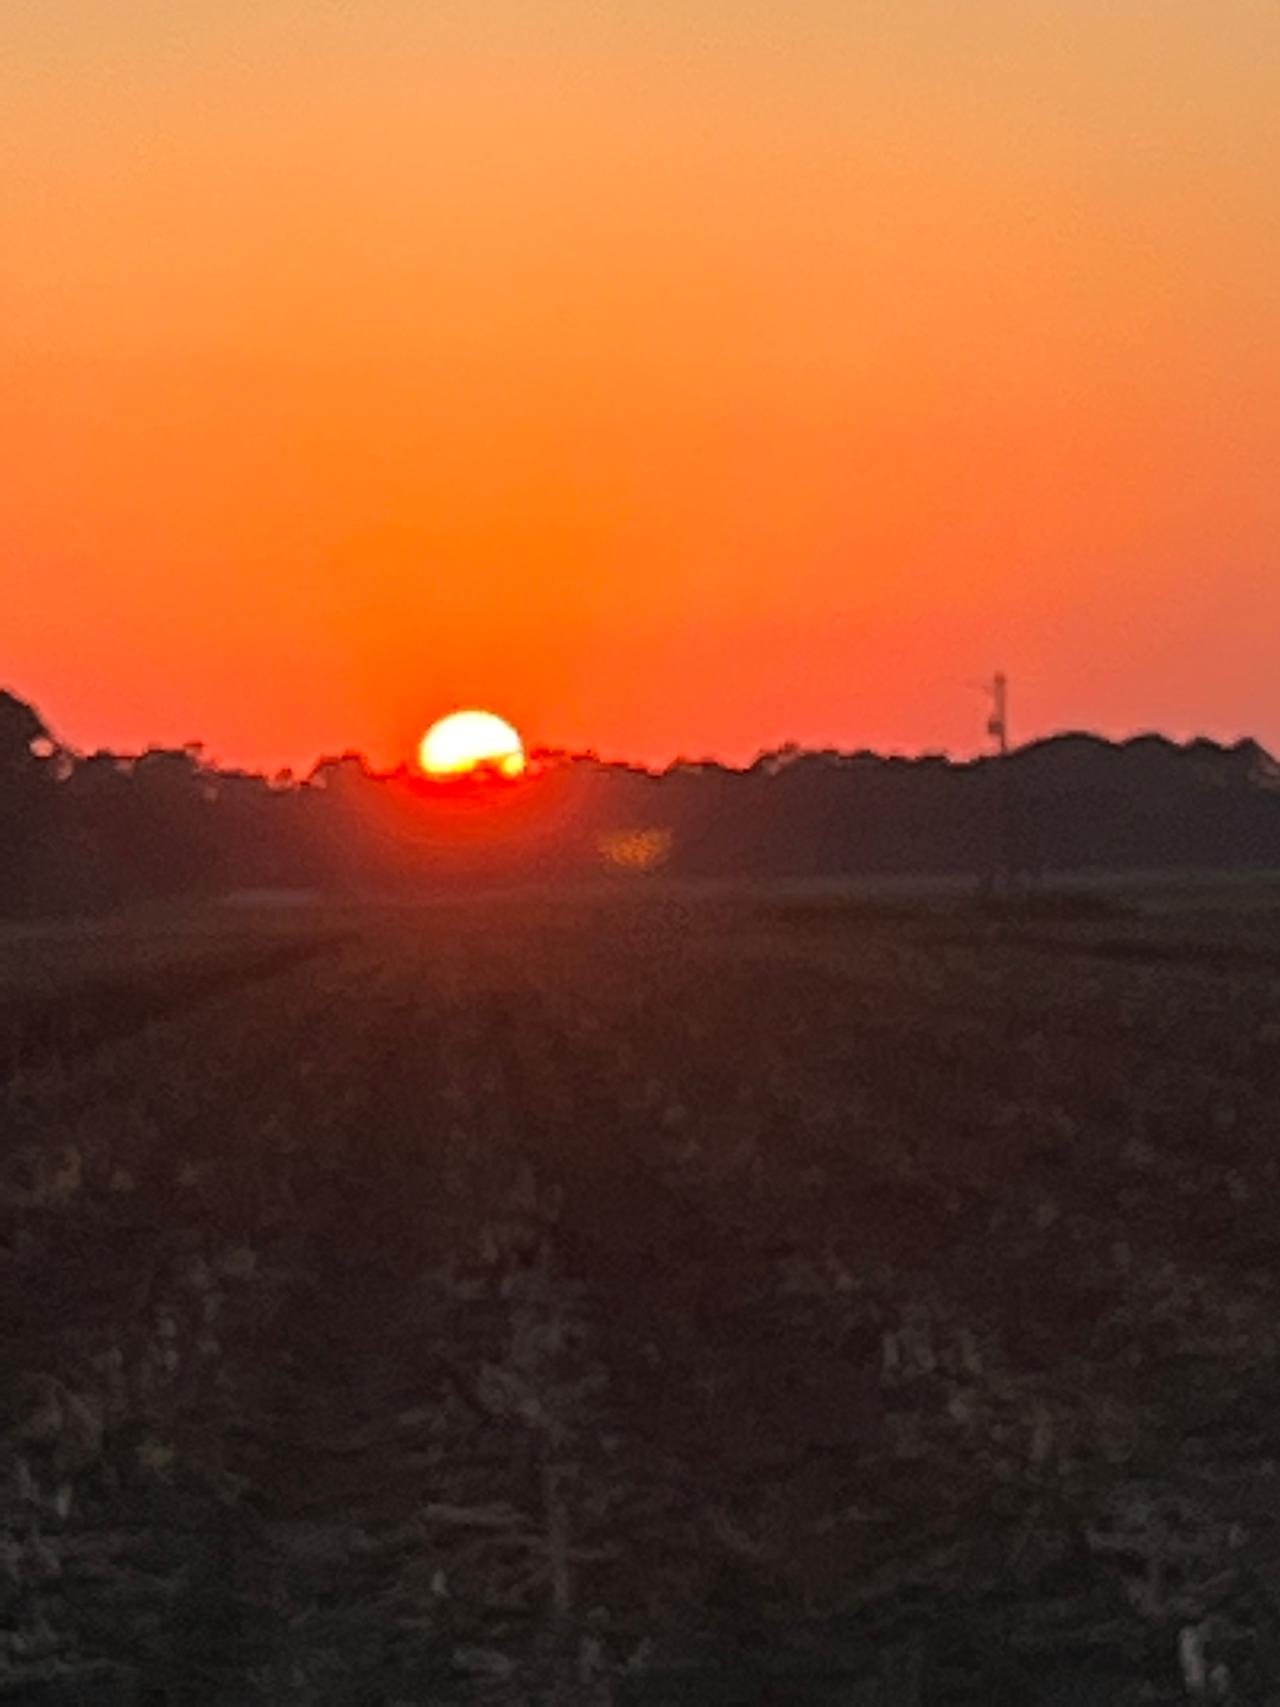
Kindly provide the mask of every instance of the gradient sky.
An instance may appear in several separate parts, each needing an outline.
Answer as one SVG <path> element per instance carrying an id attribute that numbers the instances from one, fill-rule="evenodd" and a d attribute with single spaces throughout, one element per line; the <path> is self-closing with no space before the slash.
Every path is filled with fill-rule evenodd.
<path id="1" fill-rule="evenodd" d="M 1009 670 L 1016 737 L 1067 726 L 1280 738 L 1280 11 L 1276 0 L 133 0 L 7 0 L 0 21 L 0 675 L 79 747 L 204 739 L 217 758 L 271 768 L 355 745 L 383 764 L 408 755 L 425 723 L 457 702 L 490 705 L 539 741 L 656 761 L 680 752 L 742 758 L 781 740 L 969 752 L 982 735 L 978 676 Z"/>

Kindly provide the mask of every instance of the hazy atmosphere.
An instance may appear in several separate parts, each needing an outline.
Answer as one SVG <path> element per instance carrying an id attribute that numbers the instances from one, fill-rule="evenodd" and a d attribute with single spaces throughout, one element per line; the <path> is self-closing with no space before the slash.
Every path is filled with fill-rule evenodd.
<path id="1" fill-rule="evenodd" d="M 1280 0 L 0 0 L 0 1707 L 1278 1707 L 1280 1639 Z"/>
<path id="2" fill-rule="evenodd" d="M 529 739 L 658 762 L 682 751 L 740 760 L 776 742 L 973 751 L 984 711 L 967 684 L 1002 661 L 1016 668 L 1020 738 L 1065 726 L 1280 740 L 1269 655 L 1280 612 L 1280 348 L 1272 318 L 1280 276 L 1280 10 L 1265 0 L 911 0 L 651 4 L 278 0 L 16 0 L 0 24 L 0 318 L 4 371 L 0 432 L 5 680 L 83 748 L 204 740 L 218 759 L 272 769 L 354 745 L 385 765 L 409 755 L 430 716 L 454 703 L 497 706 Z"/>

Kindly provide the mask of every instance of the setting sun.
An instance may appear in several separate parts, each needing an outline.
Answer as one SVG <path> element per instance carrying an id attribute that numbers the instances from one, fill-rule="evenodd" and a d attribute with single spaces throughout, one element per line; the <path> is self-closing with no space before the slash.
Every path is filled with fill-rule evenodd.
<path id="1" fill-rule="evenodd" d="M 431 777 L 455 777 L 483 767 L 493 767 L 510 778 L 524 773 L 526 762 L 523 744 L 517 731 L 503 719 L 485 711 L 463 710 L 449 715 L 436 722 L 423 737 L 419 749 L 419 761 L 424 772 Z"/>

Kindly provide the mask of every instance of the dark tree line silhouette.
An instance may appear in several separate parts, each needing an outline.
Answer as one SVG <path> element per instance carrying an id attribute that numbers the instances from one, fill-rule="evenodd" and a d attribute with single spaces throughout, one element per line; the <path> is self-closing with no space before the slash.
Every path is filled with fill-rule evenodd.
<path id="1" fill-rule="evenodd" d="M 69 752 L 23 700 L 0 690 L 0 912 L 86 911 L 157 898 L 296 888 L 349 891 L 443 888 L 476 882 L 614 875 L 619 882 L 659 870 L 685 877 L 762 879 L 955 873 L 981 880 L 1001 863 L 998 764 L 1012 801 L 1013 863 L 1026 875 L 1087 869 L 1280 868 L 1280 766 L 1252 740 L 1224 746 L 1202 738 L 1181 745 L 1153 734 L 1116 744 L 1088 734 L 1066 734 L 1025 746 L 1007 758 L 965 762 L 783 747 L 738 770 L 712 761 L 679 761 L 661 772 L 564 752 L 539 752 L 528 776 L 515 781 L 482 775 L 442 785 L 403 768 L 378 775 L 357 752 L 325 759 L 304 779 L 214 767 L 196 745 L 129 755 Z"/>

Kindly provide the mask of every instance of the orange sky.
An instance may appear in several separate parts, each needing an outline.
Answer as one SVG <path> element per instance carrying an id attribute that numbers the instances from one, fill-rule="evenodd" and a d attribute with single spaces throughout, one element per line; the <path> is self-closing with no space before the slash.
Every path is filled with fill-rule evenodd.
<path id="1" fill-rule="evenodd" d="M 983 712 L 969 682 L 1000 664 L 1012 673 L 1016 735 L 1072 726 L 1256 735 L 1280 748 L 1280 5 L 1264 0 L 521 0 L 12 0 L 0 25 L 0 679 L 36 702 L 65 738 L 84 747 L 204 738 L 218 758 L 274 768 L 354 744 L 383 764 L 409 754 L 426 722 L 456 702 L 491 705 L 536 740 L 659 761 L 679 751 L 742 758 L 780 741 L 971 750 Z"/>

